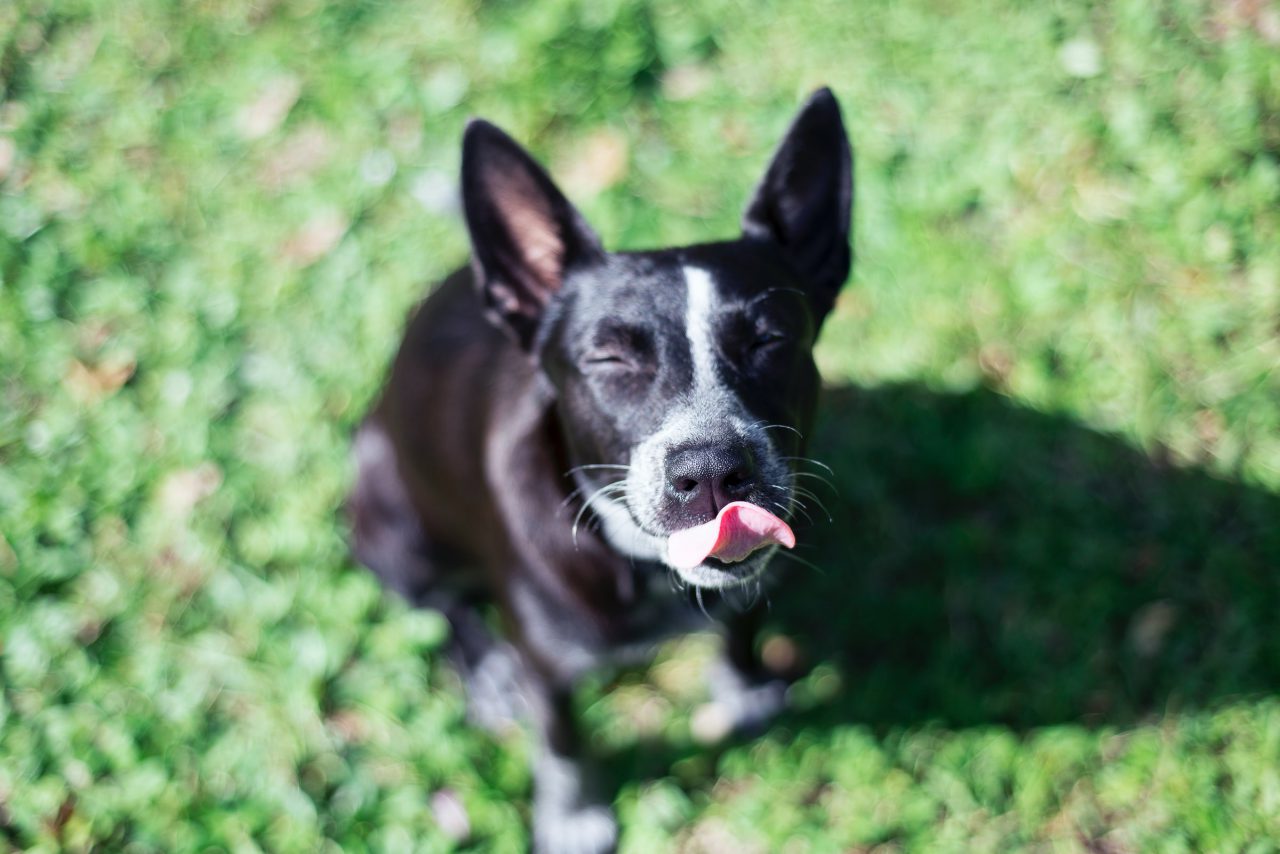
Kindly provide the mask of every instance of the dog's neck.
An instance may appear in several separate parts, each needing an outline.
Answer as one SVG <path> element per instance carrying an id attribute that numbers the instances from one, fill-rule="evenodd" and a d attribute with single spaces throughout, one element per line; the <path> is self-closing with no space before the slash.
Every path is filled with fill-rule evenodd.
<path id="1" fill-rule="evenodd" d="M 607 529 L 603 535 L 595 523 L 609 524 L 610 511 L 594 506 L 584 509 L 583 504 L 591 495 L 575 494 L 579 484 L 569 472 L 571 465 L 551 390 L 541 373 L 530 376 L 530 393 L 512 398 L 512 408 L 504 414 L 503 428 L 489 437 L 486 470 L 505 518 L 520 521 L 513 526 L 514 547 L 542 585 L 562 597 L 576 600 L 600 613 L 616 613 L 642 595 L 655 568 L 650 562 L 658 555 L 619 554 Z M 555 513 L 555 524 L 549 524 L 549 507 Z M 627 531 L 614 531 L 620 538 L 631 534 Z M 605 511 L 598 517 L 591 516 L 593 510 Z M 613 510 L 625 514 L 624 507 Z"/>

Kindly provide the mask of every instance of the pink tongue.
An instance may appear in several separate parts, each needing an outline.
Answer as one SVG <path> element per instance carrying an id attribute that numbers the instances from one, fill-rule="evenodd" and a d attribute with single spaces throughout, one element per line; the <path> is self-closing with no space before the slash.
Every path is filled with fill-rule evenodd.
<path id="1" fill-rule="evenodd" d="M 668 538 L 668 560 L 675 568 L 688 569 L 700 564 L 708 557 L 715 557 L 729 563 L 740 561 L 755 551 L 768 545 L 776 544 L 791 548 L 795 546 L 795 537 L 790 527 L 778 517 L 756 505 L 737 500 L 723 507 L 714 520 L 695 527 L 676 532 Z"/>

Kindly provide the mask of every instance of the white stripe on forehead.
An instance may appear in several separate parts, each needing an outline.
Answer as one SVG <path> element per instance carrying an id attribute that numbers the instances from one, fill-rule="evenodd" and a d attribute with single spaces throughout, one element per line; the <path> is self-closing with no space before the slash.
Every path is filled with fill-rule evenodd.
<path id="1" fill-rule="evenodd" d="M 683 269 L 687 288 L 686 332 L 690 347 L 694 370 L 693 386 L 695 391 L 711 389 L 715 384 L 716 373 L 711 323 L 711 311 L 715 296 L 714 282 L 706 270 L 686 265 Z"/>

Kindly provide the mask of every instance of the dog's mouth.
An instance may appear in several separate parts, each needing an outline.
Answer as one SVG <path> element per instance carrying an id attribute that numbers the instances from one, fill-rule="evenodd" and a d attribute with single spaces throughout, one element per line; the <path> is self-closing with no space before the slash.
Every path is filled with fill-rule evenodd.
<path id="1" fill-rule="evenodd" d="M 658 562 L 673 570 L 684 583 L 704 589 L 719 589 L 745 585 L 761 574 L 779 547 L 790 549 L 796 545 L 796 537 L 787 521 L 757 503 L 739 500 L 724 505 L 710 522 L 660 534 L 642 522 L 628 497 L 624 479 L 599 488 L 591 495 L 583 509 L 592 511 L 600 520 L 607 540 L 626 555 Z"/>
<path id="2" fill-rule="evenodd" d="M 736 500 L 722 507 L 715 518 L 704 524 L 674 532 L 667 539 L 664 561 L 679 573 L 684 580 L 702 588 L 721 588 L 745 584 L 761 572 L 779 546 L 793 549 L 796 541 L 793 531 L 785 521 L 756 504 Z"/>
<path id="3" fill-rule="evenodd" d="M 678 570 L 691 569 L 713 559 L 724 564 L 740 563 L 754 553 L 772 546 L 795 547 L 794 532 L 787 523 L 759 505 L 743 501 L 734 501 L 721 508 L 715 518 L 705 523 L 672 533 L 667 540 L 666 561 Z"/>

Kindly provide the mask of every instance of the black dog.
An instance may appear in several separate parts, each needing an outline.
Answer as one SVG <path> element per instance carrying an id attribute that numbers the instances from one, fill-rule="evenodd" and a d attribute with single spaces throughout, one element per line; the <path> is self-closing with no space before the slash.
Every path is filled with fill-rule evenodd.
<path id="1" fill-rule="evenodd" d="M 742 218 L 742 235 L 733 241 L 634 253 L 610 253 L 540 167 L 502 131 L 480 120 L 469 124 L 463 141 L 462 196 L 473 249 L 472 265 L 447 278 L 413 315 L 381 398 L 360 429 L 354 446 L 359 476 L 350 499 L 356 556 L 414 604 L 440 609 L 452 622 L 454 659 L 470 686 L 472 711 L 482 722 L 502 716 L 501 702 L 516 690 L 532 712 L 542 744 L 535 767 L 534 838 L 539 851 L 606 851 L 616 844 L 616 821 L 585 773 L 569 702 L 575 679 L 598 664 L 643 651 L 663 636 L 693 627 L 690 591 L 756 589 L 776 548 L 795 544 L 787 522 L 797 502 L 794 470 L 813 418 L 820 383 L 810 348 L 849 271 L 852 160 L 837 101 L 826 88 L 814 94 L 796 118 Z M 724 666 L 712 687 L 737 724 L 758 723 L 782 706 L 782 684 L 765 679 L 754 652 L 754 610 L 731 616 Z M 491 605 L 500 614 L 507 642 L 497 640 L 480 614 Z"/>

